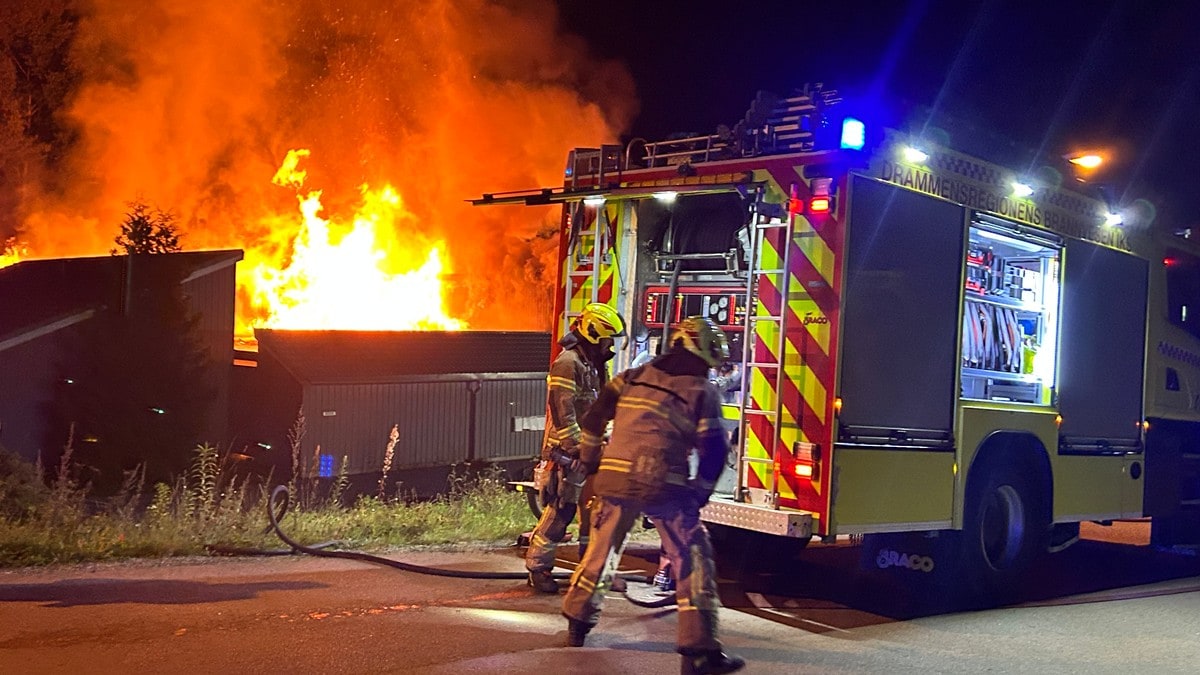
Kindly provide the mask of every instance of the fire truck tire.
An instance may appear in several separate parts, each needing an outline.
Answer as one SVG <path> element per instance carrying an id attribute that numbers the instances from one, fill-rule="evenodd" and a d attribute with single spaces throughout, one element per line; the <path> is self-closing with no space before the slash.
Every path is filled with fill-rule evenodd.
<path id="1" fill-rule="evenodd" d="M 983 599 L 1002 601 L 1014 595 L 1023 574 L 1040 554 L 1047 550 L 1049 529 L 1049 495 L 1044 494 L 1036 465 L 1031 462 L 990 462 L 976 469 L 982 473 L 972 477 L 968 489 L 961 544 L 963 578 L 969 583 L 968 590 Z"/>

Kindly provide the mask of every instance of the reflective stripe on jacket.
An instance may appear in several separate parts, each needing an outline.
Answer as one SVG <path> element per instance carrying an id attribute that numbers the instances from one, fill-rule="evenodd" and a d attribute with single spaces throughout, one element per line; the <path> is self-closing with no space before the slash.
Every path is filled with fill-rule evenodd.
<path id="1" fill-rule="evenodd" d="M 705 491 L 706 498 L 724 465 L 728 449 L 728 441 L 720 421 L 720 393 L 706 378 L 693 375 L 671 375 L 651 365 L 629 369 L 608 383 L 584 421 L 580 454 L 585 464 L 597 470 L 594 486 L 598 495 L 641 499 L 652 502 L 676 498 L 695 489 Z M 694 447 L 700 455 L 698 482 L 688 482 L 688 456 Z M 612 436 L 601 452 L 600 441 L 609 418 L 613 421 Z"/>
<path id="2" fill-rule="evenodd" d="M 581 437 L 579 421 L 596 399 L 602 376 L 575 347 L 576 342 L 570 334 L 562 343 L 565 349 L 553 360 L 547 379 L 547 417 L 541 453 L 542 459 L 549 459 L 551 448 L 561 447 L 571 454 L 575 454 Z"/>

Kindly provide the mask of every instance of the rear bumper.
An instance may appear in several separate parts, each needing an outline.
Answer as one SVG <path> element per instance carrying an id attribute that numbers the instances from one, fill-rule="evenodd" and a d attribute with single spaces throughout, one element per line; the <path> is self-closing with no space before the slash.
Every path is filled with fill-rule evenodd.
<path id="1" fill-rule="evenodd" d="M 754 505 L 736 502 L 730 499 L 715 496 L 701 510 L 701 519 L 705 522 L 788 537 L 805 538 L 812 536 L 813 519 L 810 512 L 786 509 L 777 510 Z"/>

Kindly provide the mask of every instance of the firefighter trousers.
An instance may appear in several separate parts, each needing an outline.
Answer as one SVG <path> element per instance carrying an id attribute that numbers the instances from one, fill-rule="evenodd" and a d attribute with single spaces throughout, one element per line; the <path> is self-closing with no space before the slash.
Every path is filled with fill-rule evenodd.
<path id="1" fill-rule="evenodd" d="M 711 544 L 706 530 L 700 520 L 696 502 L 648 504 L 639 500 L 597 496 L 591 510 L 591 538 L 583 558 L 572 577 L 570 587 L 563 601 L 563 616 L 593 625 L 598 621 L 604 596 L 610 587 L 630 530 L 644 512 L 660 533 L 663 548 L 674 569 L 678 610 L 677 648 L 680 653 L 689 654 L 722 648 L 717 638 L 719 600 Z"/>
<path id="2" fill-rule="evenodd" d="M 539 499 L 542 506 L 542 513 L 537 524 L 531 534 L 525 558 L 527 571 L 550 571 L 555 565 L 556 546 L 563 541 L 568 527 L 575 518 L 584 484 L 584 476 L 564 470 L 555 466 L 539 494 Z M 586 530 L 581 527 L 581 546 L 586 543 Z"/>

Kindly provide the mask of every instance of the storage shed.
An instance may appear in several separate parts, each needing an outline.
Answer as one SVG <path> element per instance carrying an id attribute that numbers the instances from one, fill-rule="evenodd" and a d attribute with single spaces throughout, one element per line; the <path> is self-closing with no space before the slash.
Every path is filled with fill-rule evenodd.
<path id="1" fill-rule="evenodd" d="M 198 441 L 221 442 L 226 438 L 233 340 L 236 264 L 244 257 L 241 249 L 168 253 L 26 260 L 0 270 L 0 445 L 31 462 L 53 463 L 60 449 L 46 439 L 63 429 L 48 430 L 47 411 L 60 371 L 78 362 L 78 354 L 64 352 L 64 345 L 93 319 L 107 315 L 126 315 L 142 307 L 152 286 L 167 278 L 178 284 L 190 311 L 195 315 L 197 333 L 212 362 L 204 376 L 212 393 L 212 405 Z"/>
<path id="2" fill-rule="evenodd" d="M 546 378 L 550 351 L 550 334 L 535 332 L 459 331 L 307 331 L 258 329 L 257 367 L 241 369 L 238 403 L 233 417 L 250 452 L 268 450 L 278 471 L 290 476 L 294 438 L 305 477 L 332 477 L 345 464 L 347 475 L 378 480 L 391 444 L 391 470 L 449 466 L 464 462 L 500 463 L 533 458 L 539 451 L 544 427 Z"/>

